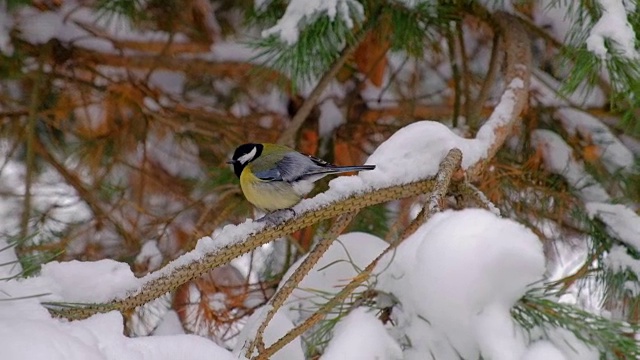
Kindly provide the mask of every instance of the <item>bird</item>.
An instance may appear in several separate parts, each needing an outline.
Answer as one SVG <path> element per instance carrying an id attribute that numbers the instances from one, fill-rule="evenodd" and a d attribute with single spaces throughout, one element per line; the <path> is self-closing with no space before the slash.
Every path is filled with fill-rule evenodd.
<path id="1" fill-rule="evenodd" d="M 245 197 L 251 204 L 268 213 L 289 209 L 302 200 L 314 187 L 314 182 L 328 175 L 333 174 L 370 170 L 375 169 L 376 165 L 348 166 L 337 166 L 315 157 L 301 153 L 286 146 L 269 143 L 245 143 L 236 148 L 232 157 L 227 163 L 233 165 L 233 169 L 240 182 L 240 186 Z"/>

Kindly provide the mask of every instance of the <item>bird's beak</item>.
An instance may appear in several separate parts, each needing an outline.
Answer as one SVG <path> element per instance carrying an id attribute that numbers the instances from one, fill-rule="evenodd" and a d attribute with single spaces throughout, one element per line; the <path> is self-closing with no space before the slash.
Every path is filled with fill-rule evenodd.
<path id="1" fill-rule="evenodd" d="M 233 164 L 236 162 L 233 160 L 228 160 L 227 159 L 226 164 Z"/>

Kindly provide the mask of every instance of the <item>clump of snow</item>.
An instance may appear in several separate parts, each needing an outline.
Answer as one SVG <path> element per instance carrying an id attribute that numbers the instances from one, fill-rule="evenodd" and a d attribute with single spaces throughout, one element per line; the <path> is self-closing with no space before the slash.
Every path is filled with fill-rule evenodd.
<path id="1" fill-rule="evenodd" d="M 596 360 L 601 359 L 599 352 L 595 347 L 591 347 L 576 337 L 575 334 L 563 328 L 557 327 L 549 327 L 544 329 L 544 334 L 550 343 L 551 343 L 564 355 L 567 360 Z M 546 354 L 552 351 L 547 346 L 543 346 L 548 349 L 536 349 L 539 342 L 535 342 L 532 349 L 535 354 L 539 351 Z M 547 360 L 547 358 L 542 358 L 540 357 L 535 360 Z"/>
<path id="2" fill-rule="evenodd" d="M 44 12 L 40 12 L 34 9 L 26 8 L 23 12 L 24 19 L 20 24 L 19 28 L 22 38 L 33 44 L 43 44 L 47 42 L 58 34 L 64 25 L 62 16 L 55 12 L 48 11 Z"/>
<path id="3" fill-rule="evenodd" d="M 598 119 L 584 112 L 570 108 L 557 109 L 556 113 L 569 135 L 579 134 L 584 138 L 590 139 L 598 148 L 604 164 L 608 171 L 613 172 L 621 169 L 630 170 L 634 165 L 634 157 L 632 152 L 611 132 L 609 128 Z"/>
<path id="4" fill-rule="evenodd" d="M 636 251 L 640 251 L 640 216 L 628 207 L 621 204 L 614 204 L 594 202 L 586 203 L 586 208 L 588 213 L 591 218 L 598 218 L 607 225 L 607 230 L 614 236 L 626 244 L 634 248 Z"/>
<path id="5" fill-rule="evenodd" d="M 363 308 L 357 308 L 339 322 L 334 329 L 333 336 L 320 360 L 340 360 L 344 359 L 355 360 L 368 360 L 372 359 L 383 360 L 388 360 L 403 359 L 402 351 L 399 345 L 389 334 L 380 320 Z"/>
<path id="6" fill-rule="evenodd" d="M 125 337 L 122 314 L 115 312 L 94 315 L 88 319 L 70 322 L 65 320 L 52 318 L 48 311 L 40 304 L 41 300 L 83 301 L 87 299 L 107 301 L 119 288 L 136 286 L 130 282 L 135 281 L 127 265 L 109 260 L 94 262 L 51 263 L 44 265 L 39 276 L 0 282 L 0 351 L 3 359 L 84 360 L 107 360 L 172 359 L 182 358 L 234 360 L 233 354 L 207 339 L 192 335 L 159 336 L 132 338 Z M 0 266 L 0 274 L 8 275 L 7 266 Z M 7 248 L 0 253 L 15 253 L 12 248 Z M 172 333 L 177 333 L 174 322 Z"/>
<path id="7" fill-rule="evenodd" d="M 36 300 L 22 307 L 22 311 L 37 311 L 40 315 L 35 319 L 6 319 L 0 313 L 0 343 L 3 359 L 81 360 L 123 360 L 146 359 L 175 359 L 180 358 L 233 360 L 231 353 L 207 339 L 192 335 L 158 336 L 151 337 L 129 338 L 123 334 L 123 320 L 121 314 L 114 312 L 96 315 L 86 320 L 70 322 L 50 318 L 46 312 L 40 311 Z"/>
<path id="8" fill-rule="evenodd" d="M 85 262 L 78 261 L 60 262 L 55 261 L 42 265 L 39 276 L 22 279 L 15 279 L 2 283 L 3 289 L 0 293 L 0 300 L 16 299 L 21 297 L 38 296 L 43 300 L 76 303 L 86 303 L 107 302 L 131 289 L 140 288 L 141 282 L 133 275 L 128 264 L 106 259 L 101 261 Z M 2 267 L 4 273 L 8 267 Z"/>
<path id="9" fill-rule="evenodd" d="M 617 52 L 630 59 L 639 59 L 640 55 L 635 47 L 636 41 L 636 35 L 627 18 L 627 11 L 622 0 L 598 0 L 602 14 L 595 25 L 591 29 L 590 34 L 586 41 L 587 49 L 602 59 L 606 59 L 610 55 L 609 51 L 605 45 L 605 40 L 611 40 L 611 45 Z"/>
<path id="10" fill-rule="evenodd" d="M 522 358 L 522 360 L 568 360 L 568 358 L 552 343 L 548 341 L 538 341 L 530 346 L 528 350 Z"/>
<path id="11" fill-rule="evenodd" d="M 263 307 L 256 310 L 249 318 L 239 335 L 233 352 L 237 359 L 245 359 L 246 348 L 254 338 L 257 329 L 263 321 L 269 307 Z M 267 348 L 278 340 L 294 327 L 292 321 L 282 311 L 278 311 L 267 326 L 263 335 L 263 339 Z M 301 360 L 305 359 L 301 339 L 298 337 L 274 354 L 270 359 L 275 360 Z"/>
<path id="12" fill-rule="evenodd" d="M 70 302 L 108 302 L 114 298 L 114 294 L 118 294 L 124 289 L 140 287 L 139 279 L 134 276 L 128 264 L 107 259 L 89 262 L 75 261 L 61 262 L 55 261 L 42 265 L 40 278 L 48 279 L 57 286 L 61 301 Z"/>
<path id="13" fill-rule="evenodd" d="M 316 17 L 324 15 L 328 16 L 332 21 L 337 21 L 336 16 L 345 23 L 348 28 L 352 28 L 354 25 L 353 15 L 358 20 L 364 16 L 364 10 L 362 6 L 359 2 L 352 0 L 342 0 L 316 1 L 310 2 L 306 0 L 291 0 L 287 6 L 284 14 L 273 27 L 267 29 L 262 32 L 262 37 L 268 37 L 272 35 L 278 35 L 281 40 L 290 45 L 296 43 L 298 39 L 300 30 L 300 26 L 303 26 L 305 21 L 313 21 Z"/>
<path id="14" fill-rule="evenodd" d="M 398 317 L 398 331 L 407 336 L 411 345 L 405 352 L 405 359 L 423 358 L 425 353 L 439 359 L 477 358 L 481 355 L 486 358 L 497 359 L 517 359 L 524 354 L 526 343 L 523 331 L 511 320 L 510 309 L 532 283 L 542 279 L 545 269 L 544 256 L 541 242 L 529 229 L 514 221 L 500 218 L 488 211 L 477 209 L 469 209 L 458 212 L 446 211 L 436 215 L 398 247 L 389 271 L 380 274 L 380 288 L 395 295 L 400 302 Z"/>
<path id="15" fill-rule="evenodd" d="M 353 278 L 389 245 L 385 241 L 375 236 L 365 233 L 355 232 L 341 235 L 334 241 L 318 262 L 292 293 L 284 306 L 290 319 L 297 323 L 301 322 L 311 314 L 310 309 L 318 308 L 319 304 L 324 303 L 330 294 L 335 294 Z M 306 258 L 306 255 L 294 263 L 284 275 L 281 284 L 287 280 Z M 356 292 L 363 291 L 365 287 L 359 287 Z M 335 317 L 335 314 L 328 314 L 329 318 Z"/>
<path id="16" fill-rule="evenodd" d="M 416 181 L 436 174 L 440 164 L 450 149 L 457 147 L 463 152 L 463 168 L 471 166 L 487 153 L 479 141 L 472 139 L 466 139 L 457 135 L 442 123 L 430 121 L 419 121 L 411 124 L 397 131 L 386 141 L 382 143 L 368 159 L 365 163 L 377 165 L 375 170 L 360 173 L 359 176 L 368 187 L 376 188 Z M 349 181 L 347 177 L 340 177 L 329 183 L 332 189 L 342 182 Z"/>
<path id="17" fill-rule="evenodd" d="M 191 140 L 176 137 L 173 133 L 162 133 L 151 131 L 143 145 L 139 143 L 136 157 L 138 162 L 151 161 L 159 165 L 170 174 L 173 176 L 184 178 L 197 178 L 201 177 L 203 172 L 199 161 L 197 145 Z"/>

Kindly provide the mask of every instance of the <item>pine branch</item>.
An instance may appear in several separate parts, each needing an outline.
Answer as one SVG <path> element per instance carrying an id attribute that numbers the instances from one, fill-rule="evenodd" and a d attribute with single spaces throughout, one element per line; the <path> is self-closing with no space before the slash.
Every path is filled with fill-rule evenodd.
<path id="1" fill-rule="evenodd" d="M 637 325 L 613 321 L 567 304 L 561 304 L 553 301 L 532 296 L 525 296 L 512 311 L 513 318 L 523 327 L 530 330 L 537 328 L 545 329 L 551 327 L 562 328 L 569 331 L 586 344 L 593 346 L 606 358 L 635 359 L 640 356 L 640 342 L 635 339 L 635 334 L 640 330 Z"/>

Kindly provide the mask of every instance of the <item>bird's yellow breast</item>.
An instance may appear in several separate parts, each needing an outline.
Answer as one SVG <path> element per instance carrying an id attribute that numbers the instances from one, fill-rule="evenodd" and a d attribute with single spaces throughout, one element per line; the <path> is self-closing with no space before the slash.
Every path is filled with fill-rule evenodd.
<path id="1" fill-rule="evenodd" d="M 242 172 L 240 178 L 240 183 L 243 193 L 247 200 L 257 207 L 266 211 L 272 211 L 289 208 L 298 203 L 301 199 L 301 195 L 297 194 L 292 185 L 282 181 L 263 181 L 256 177 L 247 167 Z"/>

